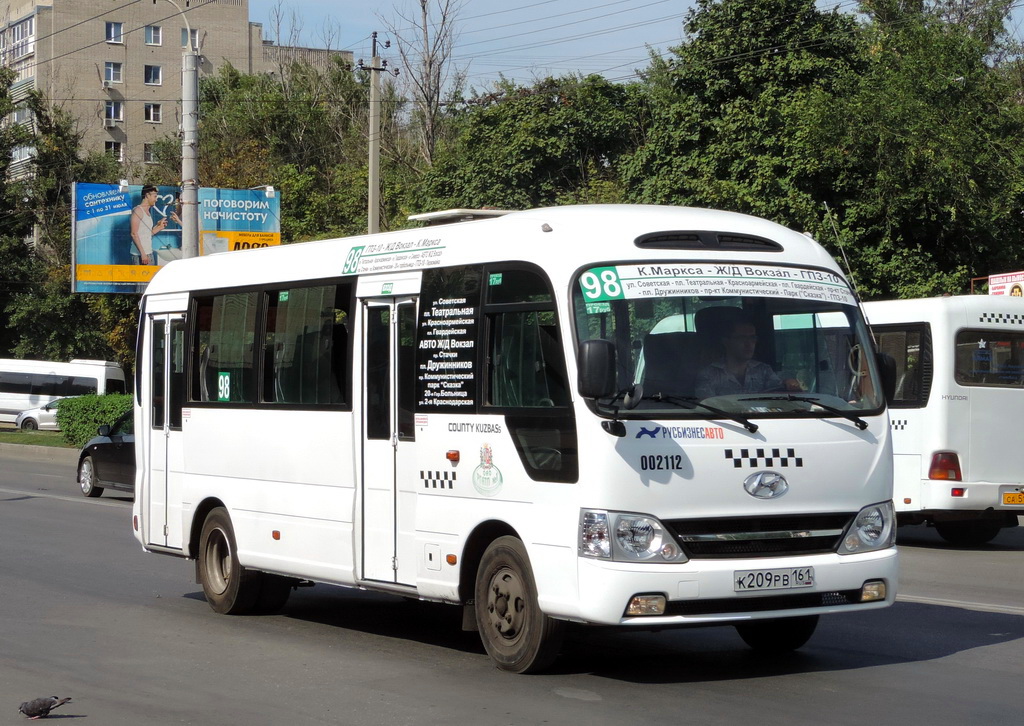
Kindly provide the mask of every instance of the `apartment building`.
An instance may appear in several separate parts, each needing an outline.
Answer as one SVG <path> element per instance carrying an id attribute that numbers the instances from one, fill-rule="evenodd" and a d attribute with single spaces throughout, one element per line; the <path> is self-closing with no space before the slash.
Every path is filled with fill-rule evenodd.
<path id="1" fill-rule="evenodd" d="M 32 0 L 0 0 L 0 65 L 11 67 L 18 76 L 11 92 L 16 102 L 25 98 L 31 89 L 39 89 L 53 104 L 62 106 L 77 118 L 85 149 L 104 150 L 125 164 L 126 176 L 134 181 L 144 174 L 144 165 L 153 161 L 153 143 L 179 130 L 182 56 L 190 42 L 201 52 L 200 76 L 215 74 L 225 62 L 246 73 L 274 72 L 283 58 L 295 58 L 322 67 L 336 54 L 351 64 L 351 52 L 312 48 L 283 48 L 264 38 L 262 24 L 249 22 L 249 0 Z M 31 148 L 15 151 L 13 173 L 31 158 Z M 18 111 L 11 121 L 31 124 L 26 111 Z"/>

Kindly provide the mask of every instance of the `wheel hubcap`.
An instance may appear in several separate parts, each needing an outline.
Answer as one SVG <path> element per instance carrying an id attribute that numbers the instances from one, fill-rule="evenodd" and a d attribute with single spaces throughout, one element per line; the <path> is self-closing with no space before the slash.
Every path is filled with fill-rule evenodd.
<path id="1" fill-rule="evenodd" d="M 207 542 L 205 555 L 207 582 L 210 588 L 217 594 L 225 592 L 230 581 L 231 573 L 231 554 L 230 545 L 222 530 L 216 528 L 210 535 Z"/>
<path id="2" fill-rule="evenodd" d="M 80 485 L 83 492 L 87 493 L 92 490 L 93 482 L 93 473 L 91 463 L 87 461 L 82 466 L 80 478 Z"/>
<path id="3" fill-rule="evenodd" d="M 490 623 L 505 640 L 514 640 L 521 634 L 525 617 L 526 596 L 522 581 L 516 573 L 504 567 L 492 577 L 488 593 L 487 611 L 489 615 Z"/>

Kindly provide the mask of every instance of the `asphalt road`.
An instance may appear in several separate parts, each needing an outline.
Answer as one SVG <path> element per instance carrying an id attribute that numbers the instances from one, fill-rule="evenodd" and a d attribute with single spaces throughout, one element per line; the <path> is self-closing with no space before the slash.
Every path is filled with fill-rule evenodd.
<path id="1" fill-rule="evenodd" d="M 279 616 L 231 617 L 214 614 L 204 601 L 190 562 L 141 552 L 130 531 L 130 499 L 115 495 L 87 501 L 76 492 L 72 464 L 53 454 L 31 461 L 0 447 L 0 725 L 26 722 L 17 711 L 19 702 L 47 694 L 74 698 L 51 716 L 94 724 L 652 724 L 1019 724 L 1024 701 L 1024 528 L 1003 532 L 991 547 L 969 549 L 950 548 L 924 527 L 901 529 L 903 584 L 898 604 L 882 612 L 824 618 L 809 645 L 783 660 L 753 655 L 730 627 L 639 634 L 578 628 L 573 631 L 553 672 L 539 676 L 513 676 L 493 669 L 475 634 L 461 632 L 459 609 L 322 586 L 298 591 Z"/>

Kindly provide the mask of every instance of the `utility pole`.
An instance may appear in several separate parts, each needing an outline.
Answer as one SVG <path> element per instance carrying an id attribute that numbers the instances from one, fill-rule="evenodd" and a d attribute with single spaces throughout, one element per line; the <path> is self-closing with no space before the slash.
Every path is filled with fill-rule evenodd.
<path id="1" fill-rule="evenodd" d="M 197 38 L 194 39 L 191 27 L 185 14 L 174 0 L 166 0 L 177 9 L 186 26 L 187 42 L 182 58 L 182 145 L 181 149 L 182 163 L 182 179 L 180 199 L 181 204 L 182 242 L 182 258 L 198 257 L 199 253 L 198 176 L 198 72 L 200 59 Z M 185 0 L 187 8 L 189 0 Z"/>
<path id="2" fill-rule="evenodd" d="M 368 130 L 369 144 L 368 173 L 368 233 L 372 234 L 380 232 L 379 218 L 380 213 L 380 72 L 393 72 L 387 69 L 387 61 L 380 58 L 378 54 L 377 31 L 371 34 L 372 42 L 372 58 L 369 66 L 364 65 L 361 58 L 358 63 L 359 69 L 369 71 L 370 75 L 369 112 L 369 126 Z M 390 48 L 390 41 L 385 41 L 383 48 Z M 399 74 L 396 68 L 394 75 Z"/>

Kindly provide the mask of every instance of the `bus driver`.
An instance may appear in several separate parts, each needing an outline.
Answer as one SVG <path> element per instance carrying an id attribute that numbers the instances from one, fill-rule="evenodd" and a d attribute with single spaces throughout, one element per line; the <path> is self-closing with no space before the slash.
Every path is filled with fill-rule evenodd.
<path id="1" fill-rule="evenodd" d="M 782 380 L 769 365 L 753 358 L 757 343 L 756 328 L 750 319 L 738 311 L 736 315 L 727 319 L 718 340 L 720 347 L 720 358 L 707 365 L 698 373 L 695 384 L 695 394 L 702 398 L 724 395 L 773 391 L 801 391 L 801 387 L 795 379 Z"/>

